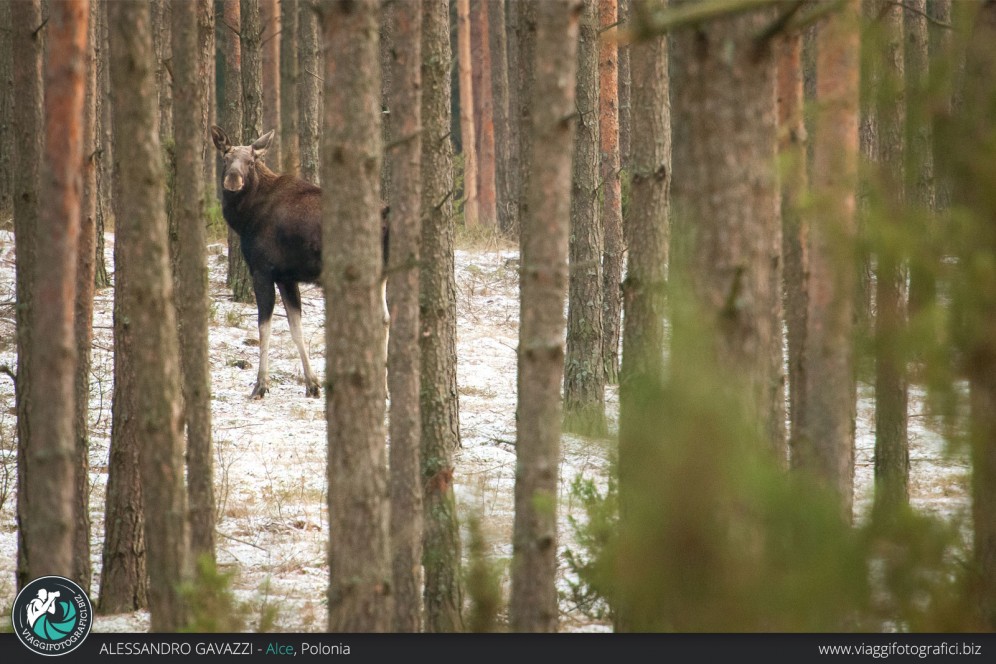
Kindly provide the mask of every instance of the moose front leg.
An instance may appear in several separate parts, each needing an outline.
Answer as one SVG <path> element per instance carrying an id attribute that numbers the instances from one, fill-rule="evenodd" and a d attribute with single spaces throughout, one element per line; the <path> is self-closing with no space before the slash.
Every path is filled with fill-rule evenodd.
<path id="1" fill-rule="evenodd" d="M 301 358 L 307 397 L 320 397 L 320 384 L 311 367 L 307 350 L 303 337 L 301 324 L 302 318 L 302 304 L 298 283 L 279 283 L 278 287 L 287 313 L 291 335 Z"/>
<path id="2" fill-rule="evenodd" d="M 254 288 L 258 309 L 259 349 L 259 364 L 256 384 L 249 396 L 254 399 L 262 399 L 268 391 L 268 352 L 270 337 L 272 316 L 275 303 L 275 291 L 273 282 L 259 277 L 254 277 Z"/>

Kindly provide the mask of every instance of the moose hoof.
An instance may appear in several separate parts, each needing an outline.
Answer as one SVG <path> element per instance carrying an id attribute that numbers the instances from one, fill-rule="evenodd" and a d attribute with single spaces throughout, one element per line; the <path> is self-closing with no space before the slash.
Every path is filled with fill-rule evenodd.
<path id="1" fill-rule="evenodd" d="M 267 385 L 263 384 L 257 383 L 250 395 L 250 399 L 258 400 L 262 399 L 268 391 Z"/>
<path id="2" fill-rule="evenodd" d="M 316 398 L 320 397 L 320 386 L 316 383 L 314 384 L 308 384 L 306 387 L 306 397 Z"/>

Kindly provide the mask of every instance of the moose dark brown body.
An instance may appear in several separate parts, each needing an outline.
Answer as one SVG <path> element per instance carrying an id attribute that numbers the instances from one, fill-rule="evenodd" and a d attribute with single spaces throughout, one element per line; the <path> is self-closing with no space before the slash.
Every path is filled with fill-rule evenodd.
<path id="1" fill-rule="evenodd" d="M 223 214 L 226 221 L 240 237 L 242 249 L 251 273 L 258 311 L 260 361 L 256 385 L 250 394 L 254 398 L 262 398 L 268 390 L 268 350 L 272 315 L 275 304 L 275 288 L 279 289 L 287 314 L 292 337 L 301 357 L 307 396 L 320 395 L 320 384 L 312 369 L 301 331 L 301 308 L 300 283 L 318 283 L 322 269 L 321 248 L 321 189 L 296 177 L 276 174 L 260 161 L 272 138 L 272 130 L 247 146 L 232 146 L 224 131 L 215 125 L 211 131 L 214 143 L 224 157 L 223 194 Z M 385 302 L 385 325 L 388 320 Z"/>

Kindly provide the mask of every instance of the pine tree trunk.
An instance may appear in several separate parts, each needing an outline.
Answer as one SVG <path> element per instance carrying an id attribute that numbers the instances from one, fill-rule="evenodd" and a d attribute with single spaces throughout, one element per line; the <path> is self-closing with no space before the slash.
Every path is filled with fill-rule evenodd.
<path id="1" fill-rule="evenodd" d="M 208 131 L 203 113 L 205 90 L 199 83 L 201 72 L 198 15 L 202 9 L 191 2 L 174 6 L 172 29 L 175 88 L 175 170 L 173 211 L 178 232 L 176 303 L 180 342 L 182 386 L 187 442 L 188 503 L 190 515 L 191 552 L 195 559 L 206 557 L 214 562 L 215 530 L 215 508 L 213 494 L 213 457 L 211 431 L 211 382 L 208 337 L 209 303 L 207 270 L 204 195 L 202 180 L 202 146 Z"/>
<path id="2" fill-rule="evenodd" d="M 818 79 L 816 96 L 820 111 L 816 116 L 813 137 L 812 195 L 818 203 L 811 221 L 808 249 L 809 273 L 802 388 L 805 395 L 798 442 L 792 449 L 791 468 L 809 473 L 838 495 L 845 520 L 852 519 L 854 463 L 855 390 L 853 338 L 853 319 L 856 278 L 853 271 L 856 230 L 856 200 L 859 141 L 859 4 L 853 0 L 819 26 L 816 37 Z"/>
<path id="3" fill-rule="evenodd" d="M 111 39 L 111 73 L 113 89 L 134 91 L 134 95 L 113 97 L 117 167 L 115 197 L 120 205 L 115 239 L 128 258 L 116 271 L 121 298 L 121 310 L 131 333 L 124 362 L 130 362 L 133 370 L 141 482 L 144 501 L 145 540 L 147 547 L 151 631 L 177 631 L 186 624 L 186 612 L 180 589 L 189 579 L 189 539 L 184 472 L 178 348 L 172 284 L 168 262 L 163 173 L 156 127 L 154 60 L 148 6 L 137 2 L 113 2 L 109 8 L 109 27 L 113 35 L 131 34 L 132 39 Z"/>
<path id="4" fill-rule="evenodd" d="M 513 141 L 511 125 L 508 50 L 504 0 L 485 0 L 487 4 L 492 87 L 495 154 L 496 211 L 498 228 L 505 236 L 510 236 L 518 225 L 514 215 L 516 208 L 511 174 L 513 169 L 512 155 Z"/>
<path id="5" fill-rule="evenodd" d="M 323 238 L 323 278 L 326 301 L 326 346 L 342 351 L 327 354 L 328 492 L 331 540 L 329 550 L 330 579 L 328 595 L 329 631 L 388 631 L 391 626 L 390 596 L 391 576 L 388 535 L 388 489 L 385 453 L 385 334 L 381 298 L 382 264 L 380 178 L 381 144 L 380 109 L 380 73 L 378 43 L 379 3 L 375 0 L 362 0 L 352 5 L 336 4 L 323 8 L 323 33 L 327 49 L 325 73 L 325 104 L 323 201 L 327 225 Z"/>
<path id="6" fill-rule="evenodd" d="M 300 84 L 298 39 L 299 33 L 299 0 L 281 0 L 280 7 L 281 15 L 280 56 L 280 84 L 282 92 L 280 99 L 281 106 L 282 172 L 300 176 L 300 164 L 298 90 Z"/>
<path id="7" fill-rule="evenodd" d="M 492 227 L 497 224 L 496 193 L 496 148 L 493 87 L 487 0 L 471 0 L 470 7 L 471 38 L 472 84 L 474 108 L 475 144 L 478 168 L 477 172 L 478 180 L 477 188 L 480 220 L 485 226 Z"/>
<path id="8" fill-rule="evenodd" d="M 33 579 L 26 537 L 31 512 L 26 478 L 31 475 L 28 450 L 34 443 L 28 414 L 32 411 L 31 384 L 35 373 L 32 352 L 34 334 L 30 324 L 34 301 L 32 281 L 36 262 L 36 240 L 39 215 L 39 192 L 44 130 L 43 119 L 42 44 L 37 32 L 42 24 L 40 0 L 11 3 L 13 86 L 17 100 L 13 115 L 15 157 L 14 214 L 16 289 L 17 361 L 15 396 L 17 417 L 18 459 L 17 506 L 18 539 L 17 586 L 21 588 Z"/>
<path id="9" fill-rule="evenodd" d="M 263 121 L 261 41 L 262 29 L 260 14 L 260 0 L 242 0 L 239 12 L 240 22 L 240 72 L 242 99 L 241 144 L 249 144 L 263 134 Z M 237 234 L 229 229 L 229 259 L 228 281 L 233 293 L 234 301 L 252 304 L 255 300 L 250 272 L 241 249 L 241 243 Z"/>
<path id="10" fill-rule="evenodd" d="M 584 13 L 580 26 L 576 90 L 578 121 L 575 129 L 569 251 L 570 268 L 564 385 L 564 430 L 578 434 L 600 436 L 607 434 L 604 398 L 604 374 L 602 356 L 602 277 L 601 273 L 602 239 L 599 210 L 598 57 L 599 46 L 597 0 L 586 0 Z"/>
<path id="11" fill-rule="evenodd" d="M 859 144 L 861 161 L 868 164 L 879 164 L 879 130 L 877 97 L 880 86 L 882 63 L 874 52 L 878 47 L 881 0 L 861 0 L 861 24 L 874 27 L 866 33 L 863 47 L 865 53 L 860 62 L 859 131 Z M 857 290 L 855 315 L 859 333 L 870 337 L 873 324 L 874 272 L 872 257 L 869 251 L 861 251 L 859 258 L 859 275 L 856 285 Z M 858 183 L 857 196 L 857 215 L 858 237 L 866 237 L 870 215 L 874 185 L 868 178 L 861 178 Z M 807 95 L 807 102 L 815 101 L 815 95 Z"/>
<path id="12" fill-rule="evenodd" d="M 13 55 L 12 51 L 13 29 L 0 30 L 0 220 L 7 220 L 13 215 L 13 198 L 15 173 L 14 160 L 14 88 Z M 0 3 L 0 25 L 12 27 L 11 10 L 11 2 Z"/>
<path id="13" fill-rule="evenodd" d="M 932 28 L 929 32 L 929 46 L 930 78 L 938 86 L 934 94 L 931 121 L 932 149 L 936 172 L 936 210 L 943 213 L 951 207 L 952 187 L 947 166 L 941 159 L 946 147 L 940 137 L 939 125 L 950 121 L 953 109 L 955 60 L 953 30 Z M 934 21 L 944 24 L 952 24 L 952 0 L 932 0 L 928 5 L 928 12 Z"/>
<path id="14" fill-rule="evenodd" d="M 321 132 L 322 102 L 322 71 L 319 58 L 318 25 L 316 10 L 312 0 L 299 0 L 300 55 L 301 59 L 299 95 L 300 129 L 301 174 L 302 178 L 317 185 L 320 184 L 320 170 L 319 149 Z"/>
<path id="15" fill-rule="evenodd" d="M 96 51 L 98 4 L 90 1 L 88 9 L 84 105 L 82 132 L 82 191 L 77 259 L 76 296 L 74 316 L 77 360 L 74 389 L 74 417 L 76 481 L 73 520 L 75 524 L 73 550 L 74 571 L 72 578 L 88 593 L 91 582 L 89 492 L 89 410 L 93 304 L 95 287 L 96 217 L 97 194 L 96 181 L 97 138 L 96 131 Z"/>
<path id="16" fill-rule="evenodd" d="M 629 247 L 626 279 L 623 284 L 624 319 L 622 364 L 620 374 L 619 467 L 620 517 L 624 528 L 636 522 L 640 495 L 655 480 L 649 475 L 660 471 L 641 467 L 648 450 L 659 446 L 659 432 L 646 425 L 647 414 L 657 412 L 660 406 L 652 401 L 664 379 L 664 313 L 669 245 L 669 199 L 671 176 L 671 119 L 670 115 L 667 40 L 662 36 L 634 44 L 630 50 L 630 65 L 636 85 L 632 88 L 631 125 L 640 139 L 633 147 L 631 199 L 624 222 Z M 635 629 L 635 617 L 624 601 L 616 615 L 616 630 Z M 640 11 L 647 13 L 663 8 L 663 0 L 638 0 Z"/>
<path id="17" fill-rule="evenodd" d="M 623 43 L 618 48 L 618 93 L 619 115 L 619 147 L 621 168 L 626 171 L 630 170 L 631 133 L 631 45 Z M 618 0 L 618 19 L 621 30 L 630 27 L 631 0 Z"/>
<path id="18" fill-rule="evenodd" d="M 419 404 L 420 368 L 419 337 L 419 253 L 421 188 L 421 6 L 413 2 L 396 5 L 390 15 L 393 48 L 391 52 L 391 86 L 388 90 L 388 108 L 409 110 L 403 113 L 390 113 L 387 118 L 394 144 L 385 157 L 391 162 L 392 187 L 388 199 L 390 210 L 390 259 L 388 289 L 391 325 L 388 356 L 390 404 L 390 538 L 393 561 L 394 616 L 393 632 L 419 632 L 422 624 L 421 571 L 423 526 L 420 438 L 421 421 Z"/>
<path id="19" fill-rule="evenodd" d="M 907 274 L 905 259 L 898 247 L 881 243 L 876 252 L 875 379 L 875 508 L 887 513 L 909 502 L 909 455 L 907 410 L 908 392 L 904 354 L 900 342 L 907 315 Z M 896 233 L 902 230 L 902 207 L 906 200 L 904 166 L 904 143 L 906 127 L 903 10 L 902 6 L 886 5 L 881 20 L 883 35 L 883 66 L 878 98 L 878 119 L 880 132 L 879 159 L 881 178 L 887 201 L 881 224 Z"/>
<path id="20" fill-rule="evenodd" d="M 74 395 L 76 363 L 74 316 L 80 212 L 80 179 L 83 153 L 82 128 L 85 87 L 85 68 L 78 65 L 85 59 L 88 14 L 84 2 L 78 0 L 53 4 L 46 30 L 44 142 L 32 286 L 33 295 L 28 324 L 35 334 L 27 351 L 32 357 L 28 417 L 31 437 L 27 452 L 28 471 L 25 475 L 27 508 L 24 539 L 30 577 L 52 574 L 70 576 L 75 572 L 73 563 L 76 498 L 76 452 Z"/>
<path id="21" fill-rule="evenodd" d="M 516 172 L 516 198 L 518 202 L 519 240 L 521 246 L 524 239 L 525 226 L 522 221 L 528 213 L 529 201 L 525 190 L 532 176 L 532 127 L 533 103 L 532 92 L 535 82 L 537 5 L 532 2 L 519 0 L 511 2 L 510 7 L 515 7 L 516 19 L 516 69 L 517 84 L 514 89 L 517 99 L 516 107 L 517 157 L 518 168 Z"/>
<path id="22" fill-rule="evenodd" d="M 521 328 L 519 334 L 515 506 L 511 594 L 509 612 L 513 632 L 554 632 L 558 622 L 556 576 L 558 468 L 562 414 L 560 388 L 564 367 L 564 300 L 567 294 L 573 126 L 579 21 L 583 5 L 573 0 L 547 1 L 536 6 L 536 36 L 535 85 L 532 90 L 533 120 L 532 180 L 525 182 L 529 210 L 522 218 L 520 285 Z"/>
<path id="23" fill-rule="evenodd" d="M 422 0 L 422 78 L 421 215 L 420 336 L 421 372 L 420 397 L 422 453 L 421 464 L 424 511 L 423 549 L 425 630 L 429 632 L 457 632 L 463 630 L 462 603 L 461 547 L 456 500 L 453 488 L 454 452 L 460 445 L 456 345 L 456 290 L 454 268 L 453 158 L 450 137 L 451 107 L 450 71 L 451 67 L 450 22 L 447 4 L 432 0 Z"/>
<path id="24" fill-rule="evenodd" d="M 754 47 L 754 35 L 774 19 L 774 11 L 763 9 L 713 21 L 696 34 L 686 30 L 674 34 L 683 65 L 674 68 L 675 125 L 687 128 L 677 136 L 675 164 L 697 164 L 695 168 L 678 170 L 674 182 L 675 200 L 683 216 L 681 229 L 691 235 L 688 247 L 688 279 L 697 319 L 707 327 L 710 343 L 705 348 L 719 369 L 731 373 L 729 384 L 757 422 L 759 438 L 767 441 L 775 459 L 786 457 L 784 422 L 784 377 L 782 371 L 781 224 L 776 166 L 777 116 L 775 101 L 776 62 L 771 46 Z M 676 357 L 682 357 L 698 339 L 679 338 L 676 327 Z"/>
<path id="25" fill-rule="evenodd" d="M 808 288 L 808 220 L 801 207 L 808 188 L 808 174 L 806 166 L 806 132 L 803 115 L 804 101 L 802 56 L 803 40 L 801 34 L 788 34 L 777 43 L 777 91 L 779 130 L 779 159 L 782 164 L 781 207 L 783 238 L 782 247 L 785 277 L 785 313 L 787 329 L 790 413 L 789 444 L 790 454 L 800 443 L 802 419 L 807 411 L 803 354 L 805 343 Z M 779 462 L 788 461 L 780 457 Z"/>
<path id="26" fill-rule="evenodd" d="M 459 105 L 461 140 L 463 161 L 464 224 L 468 229 L 477 226 L 480 221 L 477 185 L 478 181 L 478 168 L 475 144 L 474 92 L 472 78 L 471 37 L 469 0 L 456 0 L 459 92 Z"/>
<path id="27" fill-rule="evenodd" d="M 618 380 L 621 306 L 621 290 L 624 244 L 622 221 L 619 136 L 618 84 L 618 45 L 609 33 L 602 33 L 599 59 L 599 109 L 602 201 L 603 255 L 603 320 L 602 353 L 606 383 L 614 384 Z M 599 0 L 600 31 L 608 31 L 618 21 L 617 0 Z"/>
<path id="28" fill-rule="evenodd" d="M 218 88 L 216 77 L 217 57 L 215 0 L 196 0 L 197 8 L 199 62 L 198 77 L 199 85 L 205 88 L 205 101 L 201 109 L 201 126 L 208 128 L 217 124 L 217 110 L 219 103 L 217 98 Z M 212 198 L 220 198 L 220 179 L 218 169 L 218 155 L 212 141 L 202 139 L 199 143 L 203 172 L 203 191 L 205 210 Z"/>
<path id="29" fill-rule="evenodd" d="M 506 5 L 505 0 L 493 0 L 502 2 L 506 9 L 507 72 L 508 82 L 509 152 L 507 176 L 507 188 L 510 193 L 509 214 L 511 226 L 506 232 L 509 238 L 518 240 L 520 226 L 519 218 L 523 204 L 521 190 L 522 161 L 521 154 L 524 145 L 521 128 L 524 109 L 521 99 L 521 88 L 524 71 L 520 63 L 523 45 L 519 35 L 524 28 L 523 11 L 525 4 L 518 0 L 510 0 Z"/>
<path id="30" fill-rule="evenodd" d="M 107 21 L 107 0 L 92 0 L 97 6 L 97 86 L 99 91 L 96 102 L 97 130 L 99 149 L 97 160 L 97 186 L 96 255 L 95 286 L 99 289 L 108 288 L 111 284 L 106 267 L 104 234 L 106 228 L 113 224 L 113 206 L 111 202 L 113 151 L 110 104 L 109 51 Z"/>
<path id="31" fill-rule="evenodd" d="M 171 20 L 173 0 L 151 0 L 154 51 L 156 59 L 155 72 L 159 114 L 159 140 L 167 159 L 171 150 L 173 122 L 173 77 L 172 73 Z"/>
<path id="32" fill-rule="evenodd" d="M 260 0 L 260 18 L 262 27 L 261 42 L 263 124 L 261 133 L 273 129 L 275 133 L 267 152 L 267 161 L 272 164 L 274 170 L 279 170 L 283 161 L 283 141 L 280 133 L 282 128 L 281 111 L 281 92 L 280 69 L 281 34 L 280 13 L 277 0 Z"/>

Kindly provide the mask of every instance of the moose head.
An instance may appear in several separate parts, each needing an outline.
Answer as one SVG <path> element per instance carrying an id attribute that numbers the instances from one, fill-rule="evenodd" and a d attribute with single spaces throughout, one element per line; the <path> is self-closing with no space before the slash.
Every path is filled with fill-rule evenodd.
<path id="1" fill-rule="evenodd" d="M 253 175 L 257 160 L 265 154 L 274 134 L 274 129 L 257 138 L 251 145 L 233 146 L 227 134 L 219 126 L 212 126 L 211 131 L 214 144 L 224 158 L 223 186 L 226 191 L 233 192 L 241 192 Z"/>

